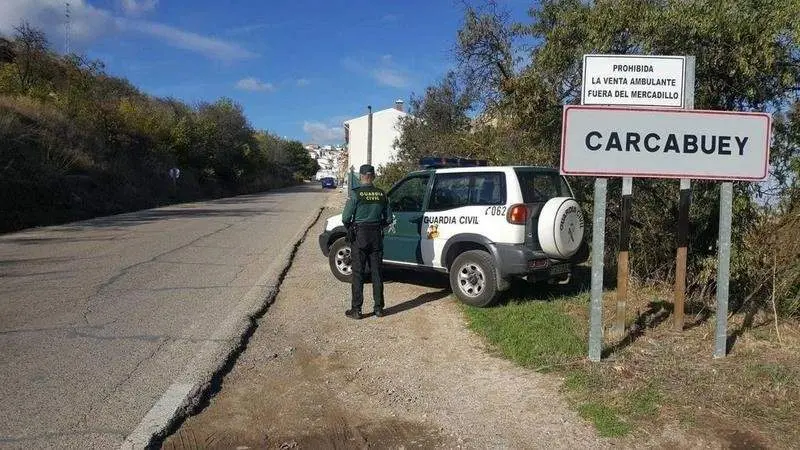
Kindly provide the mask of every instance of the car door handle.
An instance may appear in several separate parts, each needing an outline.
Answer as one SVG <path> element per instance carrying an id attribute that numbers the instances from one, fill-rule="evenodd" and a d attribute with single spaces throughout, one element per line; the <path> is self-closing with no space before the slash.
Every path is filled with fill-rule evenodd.
<path id="1" fill-rule="evenodd" d="M 410 220 L 411 223 L 420 224 L 422 222 L 423 218 L 424 217 L 418 217 L 420 218 L 415 218 Z"/>

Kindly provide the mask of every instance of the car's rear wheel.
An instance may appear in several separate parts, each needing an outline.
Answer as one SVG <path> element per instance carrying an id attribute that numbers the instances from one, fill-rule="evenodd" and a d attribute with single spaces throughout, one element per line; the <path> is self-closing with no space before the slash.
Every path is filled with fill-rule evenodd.
<path id="1" fill-rule="evenodd" d="M 490 254 L 480 250 L 469 250 L 457 256 L 450 268 L 449 274 L 451 289 L 462 302 L 471 306 L 484 307 L 492 305 L 498 298 L 500 294 L 498 289 L 494 262 Z"/>

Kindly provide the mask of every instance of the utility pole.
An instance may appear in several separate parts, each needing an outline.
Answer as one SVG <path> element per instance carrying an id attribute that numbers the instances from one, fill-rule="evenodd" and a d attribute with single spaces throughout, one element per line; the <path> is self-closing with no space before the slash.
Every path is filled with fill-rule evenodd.
<path id="1" fill-rule="evenodd" d="M 69 40 L 70 36 L 70 6 L 69 2 L 65 2 L 65 56 L 69 55 L 70 49 L 70 44 Z"/>
<path id="2" fill-rule="evenodd" d="M 371 165 L 372 161 L 372 123 L 373 119 L 371 106 L 368 106 L 368 124 L 367 147 L 367 164 Z"/>

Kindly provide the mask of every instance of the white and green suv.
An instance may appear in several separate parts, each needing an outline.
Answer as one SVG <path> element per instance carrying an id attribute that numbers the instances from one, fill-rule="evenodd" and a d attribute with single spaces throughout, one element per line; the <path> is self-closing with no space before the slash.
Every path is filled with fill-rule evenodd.
<path id="1" fill-rule="evenodd" d="M 588 250 L 584 237 L 584 217 L 567 181 L 556 169 L 530 166 L 492 166 L 430 169 L 412 172 L 387 191 L 394 222 L 384 232 L 384 265 L 438 271 L 449 275 L 452 291 L 466 304 L 482 307 L 491 305 L 510 284 L 512 278 L 523 278 L 529 281 L 555 280 L 561 282 L 569 281 L 573 266 L 587 260 Z M 338 280 L 349 282 L 351 277 L 351 254 L 340 214 L 327 219 L 325 229 L 318 238 L 322 253 L 329 258 L 330 269 Z"/>

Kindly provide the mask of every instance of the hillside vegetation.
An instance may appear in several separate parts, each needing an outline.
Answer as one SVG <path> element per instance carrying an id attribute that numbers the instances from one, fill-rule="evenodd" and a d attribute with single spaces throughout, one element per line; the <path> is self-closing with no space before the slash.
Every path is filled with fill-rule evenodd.
<path id="1" fill-rule="evenodd" d="M 0 38 L 0 216 L 0 232 L 146 208 L 174 202 L 256 192 L 290 185 L 317 172 L 316 162 L 310 159 L 300 142 L 283 140 L 267 132 L 254 130 L 244 115 L 241 106 L 226 98 L 210 103 L 189 105 L 171 98 L 157 98 L 141 92 L 126 80 L 108 75 L 101 61 L 91 61 L 77 55 L 60 56 L 51 51 L 44 33 L 23 23 L 10 38 Z M 174 183 L 168 175 L 171 167 L 180 168 L 180 178 Z"/>
<path id="2" fill-rule="evenodd" d="M 765 2 L 745 0 L 624 0 L 614 1 L 546 0 L 531 8 L 529 19 L 517 23 L 495 5 L 468 9 L 455 39 L 458 68 L 410 102 L 412 117 L 403 119 L 397 161 L 382 168 L 383 186 L 391 183 L 416 164 L 422 155 L 484 158 L 495 164 L 559 165 L 562 105 L 580 103 L 582 56 L 590 53 L 684 55 L 696 56 L 695 108 L 699 109 L 772 112 L 774 120 L 769 183 L 735 183 L 731 300 L 734 311 L 770 309 L 773 292 L 780 315 L 800 316 L 800 234 L 797 230 L 800 216 L 800 30 L 800 1 L 784 0 Z M 674 278 L 675 232 L 678 213 L 678 181 L 635 179 L 630 264 L 632 276 L 641 282 L 671 284 Z M 713 306 L 715 288 L 720 183 L 694 181 L 689 236 L 689 291 L 696 307 Z M 621 194 L 621 178 L 609 180 L 606 239 L 606 280 L 615 280 Z M 592 178 L 569 178 L 587 217 L 592 213 Z"/>

